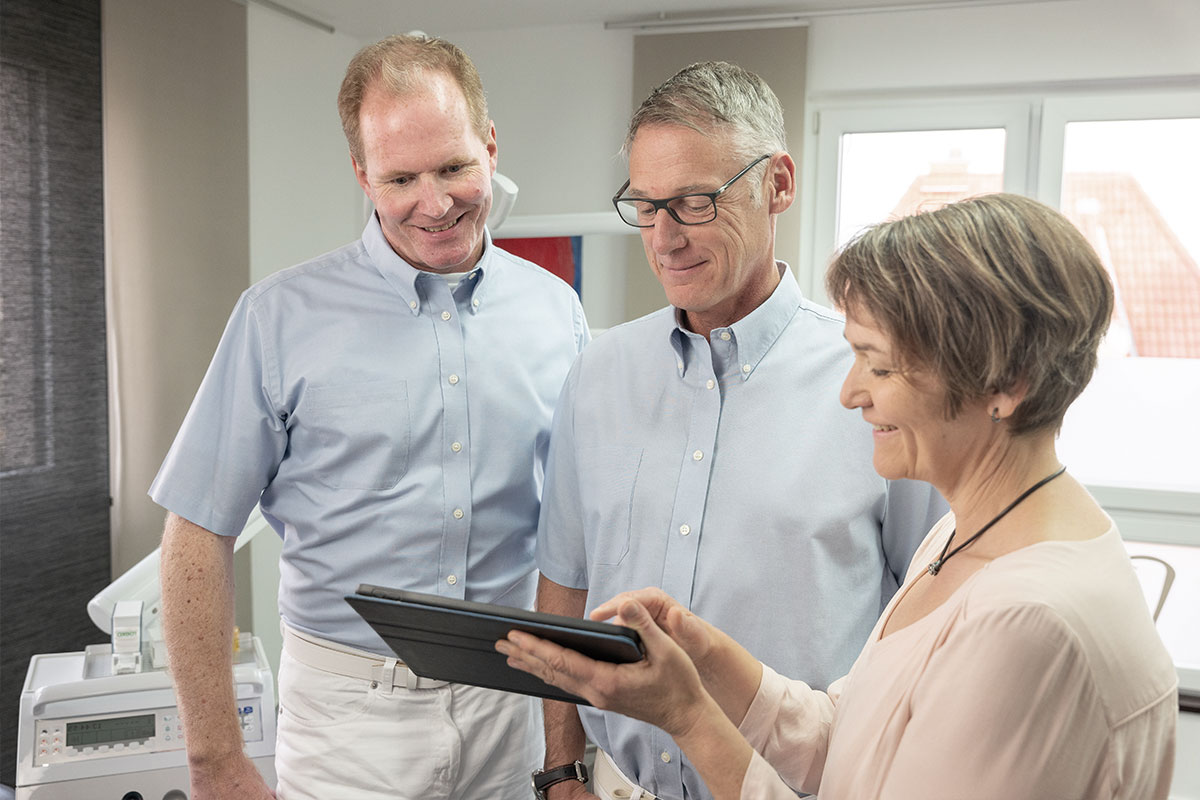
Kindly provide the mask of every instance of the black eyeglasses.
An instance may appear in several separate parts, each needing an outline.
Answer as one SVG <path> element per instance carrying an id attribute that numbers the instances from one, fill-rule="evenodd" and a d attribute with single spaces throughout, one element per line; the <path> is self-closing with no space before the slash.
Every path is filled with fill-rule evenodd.
<path id="1" fill-rule="evenodd" d="M 628 179 L 612 199 L 613 204 L 624 222 L 634 227 L 645 228 L 653 227 L 659 210 L 664 208 L 674 220 L 683 225 L 699 225 L 713 221 L 717 215 L 716 199 L 761 161 L 770 158 L 770 153 L 757 158 L 714 192 L 686 194 L 661 200 L 621 196 L 629 187 Z"/>

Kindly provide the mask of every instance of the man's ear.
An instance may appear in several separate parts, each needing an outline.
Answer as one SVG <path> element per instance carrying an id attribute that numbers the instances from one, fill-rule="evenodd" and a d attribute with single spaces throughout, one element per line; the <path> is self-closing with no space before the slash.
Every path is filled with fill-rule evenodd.
<path id="1" fill-rule="evenodd" d="M 485 143 L 486 148 L 490 158 L 490 174 L 495 174 L 498 162 L 498 150 L 495 124 L 493 120 L 490 123 L 489 135 Z"/>
<path id="2" fill-rule="evenodd" d="M 790 155 L 785 152 L 774 154 L 769 162 L 768 177 L 770 192 L 768 206 L 770 214 L 779 214 L 786 210 L 794 202 L 796 195 L 796 166 Z"/>
<path id="3" fill-rule="evenodd" d="M 351 153 L 351 160 L 356 179 L 360 186 L 370 199 L 374 201 L 367 174 L 364 166 L 359 163 L 355 157 Z"/>

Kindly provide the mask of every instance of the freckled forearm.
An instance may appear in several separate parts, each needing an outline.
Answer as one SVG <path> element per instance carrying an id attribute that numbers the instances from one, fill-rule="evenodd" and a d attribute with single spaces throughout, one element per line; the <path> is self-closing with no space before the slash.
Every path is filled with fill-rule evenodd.
<path id="1" fill-rule="evenodd" d="M 163 627 L 180 713 L 186 727 L 189 759 L 198 762 L 218 758 L 242 750 L 242 734 L 236 715 L 232 675 L 233 589 L 232 570 L 232 537 L 220 537 L 173 514 L 168 517 L 162 545 L 161 578 L 163 602 Z"/>

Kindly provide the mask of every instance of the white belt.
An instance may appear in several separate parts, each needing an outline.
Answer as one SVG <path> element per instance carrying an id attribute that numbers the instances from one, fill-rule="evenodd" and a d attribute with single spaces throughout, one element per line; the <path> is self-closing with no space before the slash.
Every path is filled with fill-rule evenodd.
<path id="1" fill-rule="evenodd" d="M 285 624 L 283 628 L 283 648 L 291 657 L 312 668 L 346 677 L 364 680 L 390 688 L 429 689 L 447 686 L 449 682 L 417 676 L 400 661 L 360 651 L 352 651 L 345 647 L 293 630 Z"/>
<path id="2" fill-rule="evenodd" d="M 607 753 L 601 749 L 597 748 L 593 767 L 592 786 L 595 793 L 603 800 L 657 800 L 656 796 L 631 781 L 620 771 Z"/>

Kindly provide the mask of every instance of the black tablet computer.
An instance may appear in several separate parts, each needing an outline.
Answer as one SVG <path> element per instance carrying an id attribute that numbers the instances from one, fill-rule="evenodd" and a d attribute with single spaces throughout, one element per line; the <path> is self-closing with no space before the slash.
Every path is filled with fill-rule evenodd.
<path id="1" fill-rule="evenodd" d="M 627 627 L 497 605 L 446 598 L 435 595 L 364 584 L 344 599 L 361 615 L 417 676 L 514 692 L 586 705 L 588 701 L 548 684 L 533 675 L 507 666 L 506 657 L 493 649 L 496 641 L 505 637 L 510 630 L 517 629 L 544 638 L 599 660 L 622 663 L 638 661 L 645 655 L 637 632 Z"/>

